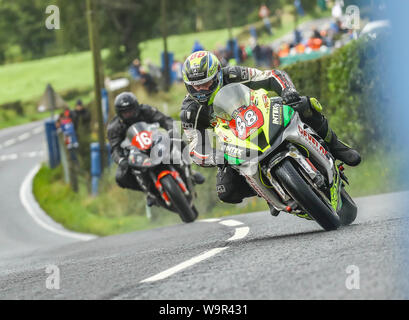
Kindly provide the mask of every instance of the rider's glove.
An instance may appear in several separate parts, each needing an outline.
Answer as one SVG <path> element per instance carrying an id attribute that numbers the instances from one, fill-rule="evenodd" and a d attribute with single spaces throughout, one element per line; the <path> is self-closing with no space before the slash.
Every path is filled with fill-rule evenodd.
<path id="1" fill-rule="evenodd" d="M 294 110 L 301 114 L 305 117 L 309 117 L 313 116 L 312 111 L 313 110 L 311 105 L 310 98 L 306 96 L 302 96 L 301 98 L 300 96 L 300 102 L 291 106 Z"/>
<path id="2" fill-rule="evenodd" d="M 212 167 L 216 166 L 216 164 L 214 158 L 212 154 L 205 154 L 207 155 L 201 154 L 199 153 L 193 150 L 193 151 L 190 152 L 190 155 L 193 162 L 197 165 L 203 167 Z"/>
<path id="3" fill-rule="evenodd" d="M 183 129 L 194 129 L 193 126 L 193 125 L 195 122 L 197 115 L 197 109 L 195 108 L 188 108 L 186 109 L 181 111 L 180 116 L 180 117 L 182 124 Z"/>
<path id="4" fill-rule="evenodd" d="M 297 91 L 293 88 L 286 88 L 282 91 L 281 96 L 283 99 L 284 104 L 289 104 L 294 103 L 300 100 L 300 96 Z"/>

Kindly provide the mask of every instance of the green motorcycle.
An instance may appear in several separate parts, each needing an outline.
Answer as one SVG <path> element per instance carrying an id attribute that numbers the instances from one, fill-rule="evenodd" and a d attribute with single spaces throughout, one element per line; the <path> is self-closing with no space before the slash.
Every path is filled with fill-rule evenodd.
<path id="1" fill-rule="evenodd" d="M 341 225 L 351 224 L 355 220 L 357 213 L 357 206 L 345 190 L 345 184 L 348 184 L 342 163 L 336 164 L 334 159 L 325 143 L 314 130 L 301 121 L 298 113 L 294 111 L 290 105 L 284 105 L 281 98 L 277 97 L 269 98 L 265 89 L 253 90 L 241 84 L 236 83 L 224 86 L 217 94 L 214 101 L 214 130 L 218 138 L 217 147 L 218 152 L 223 158 L 224 163 L 229 165 L 245 177 L 248 183 L 260 197 L 264 198 L 270 206 L 275 208 L 274 215 L 284 211 L 309 220 L 315 220 L 324 230 L 335 230 Z"/>

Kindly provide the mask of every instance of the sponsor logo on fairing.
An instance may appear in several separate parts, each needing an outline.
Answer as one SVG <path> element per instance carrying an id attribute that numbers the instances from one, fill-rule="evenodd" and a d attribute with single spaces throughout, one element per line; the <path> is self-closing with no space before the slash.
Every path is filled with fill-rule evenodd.
<path id="1" fill-rule="evenodd" d="M 327 151 L 320 143 L 305 130 L 299 125 L 298 126 L 299 135 L 305 139 L 309 144 L 313 146 L 315 150 L 319 152 L 323 155 L 326 156 L 328 152 Z"/>
<path id="2" fill-rule="evenodd" d="M 248 80 L 248 73 L 247 68 L 243 68 L 241 71 L 241 76 L 242 80 Z"/>
<path id="3" fill-rule="evenodd" d="M 225 149 L 225 154 L 226 152 L 229 156 L 236 157 L 240 158 L 243 150 L 240 149 L 236 147 L 229 145 L 227 145 Z"/>
<path id="4" fill-rule="evenodd" d="M 272 109 L 272 120 L 273 124 L 281 125 L 282 123 L 282 108 L 278 105 L 274 105 Z"/>

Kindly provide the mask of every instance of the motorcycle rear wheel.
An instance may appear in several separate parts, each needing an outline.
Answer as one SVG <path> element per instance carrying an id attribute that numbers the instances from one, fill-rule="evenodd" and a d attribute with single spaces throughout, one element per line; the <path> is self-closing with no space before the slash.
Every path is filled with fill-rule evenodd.
<path id="1" fill-rule="evenodd" d="M 198 215 L 196 211 L 191 207 L 186 197 L 174 179 L 171 175 L 167 175 L 161 179 L 162 185 L 168 195 L 173 206 L 175 208 L 183 222 L 188 223 L 195 221 Z"/>
<path id="2" fill-rule="evenodd" d="M 313 187 L 308 184 L 301 176 L 294 167 L 290 160 L 284 159 L 277 167 L 275 174 L 285 189 L 298 204 L 326 231 L 335 230 L 342 224 L 339 217 L 331 207 L 327 204 L 314 192 Z"/>

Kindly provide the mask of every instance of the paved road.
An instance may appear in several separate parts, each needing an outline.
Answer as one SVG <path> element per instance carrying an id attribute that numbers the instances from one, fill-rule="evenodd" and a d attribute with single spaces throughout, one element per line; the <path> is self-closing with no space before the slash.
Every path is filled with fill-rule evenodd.
<path id="1" fill-rule="evenodd" d="M 18 158 L 0 160 L 1 189 L 0 196 L 1 209 L 0 222 L 0 299 L 396 299 L 407 298 L 408 277 L 401 277 L 409 255 L 407 246 L 401 239 L 401 233 L 408 229 L 407 204 L 408 193 L 389 194 L 358 199 L 359 211 L 358 217 L 354 225 L 331 232 L 323 232 L 317 224 L 282 213 L 277 217 L 272 217 L 266 212 L 262 212 L 226 217 L 219 221 L 199 221 L 188 225 L 182 224 L 156 229 L 102 238 L 84 242 L 56 234 L 41 227 L 28 215 L 19 198 L 19 190 L 25 176 L 43 157 L 23 156 L 24 152 L 43 151 L 43 133 L 33 134 L 12 144 L 6 142 L 38 127 L 38 123 L 12 129 L 0 131 L 0 157 L 16 153 Z M 46 284 L 51 275 L 56 275 L 55 270 L 50 273 L 45 272 L 50 265 L 58 267 L 60 279 L 59 289 L 47 289 Z M 359 289 L 347 290 L 346 285 L 347 277 L 352 275 L 359 280 Z"/>
<path id="2" fill-rule="evenodd" d="M 0 132 L 0 175 L 1 179 L 0 200 L 1 205 L 0 216 L 0 257 L 4 257 L 49 246 L 53 246 L 73 241 L 73 239 L 59 236 L 46 230 L 36 223 L 30 216 L 25 209 L 20 198 L 20 189 L 25 178 L 35 165 L 43 160 L 46 155 L 44 128 L 42 121 L 2 130 Z"/>

